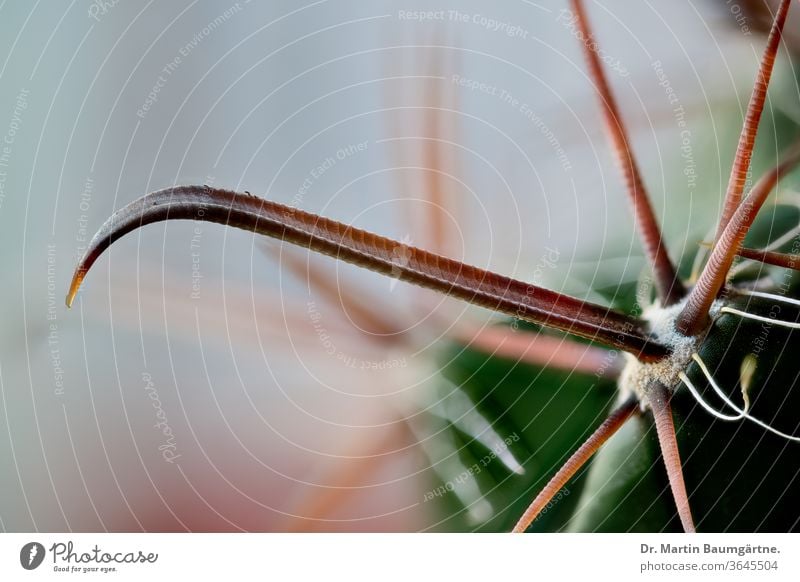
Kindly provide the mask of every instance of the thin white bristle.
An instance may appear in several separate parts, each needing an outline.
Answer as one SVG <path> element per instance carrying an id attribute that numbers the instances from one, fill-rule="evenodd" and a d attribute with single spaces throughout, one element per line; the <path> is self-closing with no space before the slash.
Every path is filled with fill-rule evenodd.
<path id="1" fill-rule="evenodd" d="M 739 414 L 739 418 L 746 417 L 749 411 L 749 401 L 746 401 L 743 409 L 741 410 L 733 403 L 721 389 L 714 379 L 711 373 L 702 359 L 696 352 L 692 356 L 693 360 L 697 363 L 709 383 L 717 394 L 725 403 Z"/>
<path id="2" fill-rule="evenodd" d="M 740 292 L 745 295 L 758 297 L 772 300 L 776 301 L 790 304 L 800 306 L 800 300 L 769 293 L 758 291 L 748 290 L 744 290 Z"/>
<path id="3" fill-rule="evenodd" d="M 679 376 L 681 380 L 687 387 L 694 398 L 701 406 L 713 416 L 723 421 L 732 422 L 741 420 L 745 415 L 740 414 L 736 416 L 727 415 L 711 407 L 701 396 L 699 392 L 685 373 L 681 372 Z"/>
<path id="4" fill-rule="evenodd" d="M 800 323 L 793 322 L 789 322 L 748 313 L 734 308 L 724 307 L 719 311 L 736 315 L 746 319 L 750 319 L 773 324 L 782 327 L 794 329 L 800 329 Z"/>
<path id="5" fill-rule="evenodd" d="M 698 364 L 714 390 L 721 399 L 732 409 L 737 412 L 738 416 L 727 415 L 714 409 L 704 401 L 695 387 L 684 372 L 681 372 L 680 377 L 698 403 L 710 413 L 717 418 L 727 421 L 737 421 L 741 419 L 746 419 L 751 421 L 768 431 L 780 437 L 793 442 L 800 442 L 800 437 L 781 432 L 768 424 L 752 416 L 748 413 L 747 408 L 743 410 L 730 400 L 713 379 L 707 367 L 700 356 L 695 353 L 692 357 L 697 364 Z"/>

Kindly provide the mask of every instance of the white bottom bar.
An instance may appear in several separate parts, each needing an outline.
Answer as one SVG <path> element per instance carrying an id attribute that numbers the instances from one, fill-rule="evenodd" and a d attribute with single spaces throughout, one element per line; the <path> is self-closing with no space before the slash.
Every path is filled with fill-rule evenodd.
<path id="1" fill-rule="evenodd" d="M 489 581 L 518 579 L 659 580 L 680 578 L 704 580 L 800 580 L 800 536 L 775 534 L 672 535 L 600 534 L 502 535 L 472 534 L 4 534 L 0 536 L 0 580 L 96 579 L 111 580 L 166 580 L 225 577 L 229 580 L 303 580 L 408 581 L 427 580 Z"/>

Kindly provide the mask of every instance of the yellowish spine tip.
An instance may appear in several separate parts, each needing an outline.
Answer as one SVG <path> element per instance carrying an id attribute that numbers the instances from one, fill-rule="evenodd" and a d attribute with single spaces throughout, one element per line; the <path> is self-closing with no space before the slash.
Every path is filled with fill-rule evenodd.
<path id="1" fill-rule="evenodd" d="M 85 275 L 85 271 L 79 268 L 75 272 L 73 276 L 72 281 L 68 293 L 66 297 L 66 307 L 71 308 L 74 301 L 76 295 L 82 283 L 83 279 Z"/>

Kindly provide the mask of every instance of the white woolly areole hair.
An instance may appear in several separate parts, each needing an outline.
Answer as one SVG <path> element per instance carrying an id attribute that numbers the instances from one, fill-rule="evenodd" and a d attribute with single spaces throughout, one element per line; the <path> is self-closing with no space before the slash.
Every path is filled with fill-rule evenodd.
<path id="1" fill-rule="evenodd" d="M 669 355 L 661 360 L 648 363 L 642 362 L 630 354 L 625 354 L 627 361 L 619 380 L 620 398 L 626 398 L 632 393 L 636 395 L 643 408 L 647 403 L 648 389 L 655 380 L 672 392 L 679 384 L 679 374 L 685 371 L 697 348 L 698 338 L 684 335 L 677 331 L 675 323 L 684 306 L 685 301 L 665 308 L 658 305 L 649 306 L 643 310 L 642 317 L 648 322 L 653 339 L 668 349 Z M 721 309 L 720 301 L 715 301 L 708 315 L 713 318 Z"/>

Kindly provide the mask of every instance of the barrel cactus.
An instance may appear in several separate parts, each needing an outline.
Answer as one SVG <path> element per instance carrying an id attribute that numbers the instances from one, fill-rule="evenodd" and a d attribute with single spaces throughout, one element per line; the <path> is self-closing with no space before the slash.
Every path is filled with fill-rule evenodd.
<path id="1" fill-rule="evenodd" d="M 570 10 L 598 96 L 609 141 L 618 162 L 649 269 L 636 289 L 616 290 L 607 305 L 594 304 L 473 266 L 263 198 L 207 186 L 178 186 L 150 193 L 114 213 L 100 229 L 77 266 L 66 302 L 70 306 L 90 267 L 116 239 L 147 224 L 169 220 L 203 220 L 250 231 L 303 247 L 486 308 L 506 317 L 505 325 L 457 333 L 442 351 L 441 375 L 462 390 L 440 415 L 459 435 L 475 463 L 465 471 L 443 462 L 442 485 L 430 494 L 462 506 L 474 527 L 528 531 L 794 531 L 800 520 L 794 504 L 800 471 L 800 393 L 797 386 L 800 361 L 793 352 L 800 308 L 796 295 L 800 248 L 797 206 L 776 206 L 765 227 L 756 220 L 778 181 L 800 161 L 800 148 L 791 145 L 782 152 L 782 160 L 747 188 L 758 125 L 791 0 L 782 0 L 774 15 L 737 148 L 723 207 L 713 239 L 674 262 L 669 254 L 602 62 L 582 0 L 572 0 Z M 523 393 L 500 389 L 488 400 L 480 394 L 482 382 L 494 384 L 499 376 L 535 388 Z M 489 493 L 468 484 L 484 465 L 482 458 L 498 459 Z M 578 402 L 549 387 L 566 384 L 583 393 Z M 525 473 L 521 450 L 541 470 Z M 492 427 L 500 419 L 519 430 L 500 432 Z"/>

